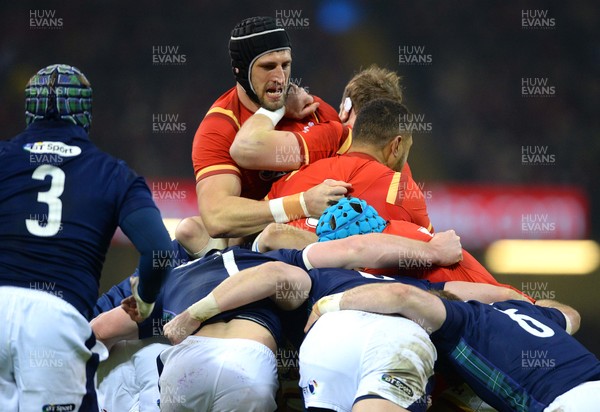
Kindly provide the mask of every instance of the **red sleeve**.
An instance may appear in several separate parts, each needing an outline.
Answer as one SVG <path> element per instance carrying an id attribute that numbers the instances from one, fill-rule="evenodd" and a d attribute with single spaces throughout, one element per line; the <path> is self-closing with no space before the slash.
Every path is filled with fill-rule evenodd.
<path id="1" fill-rule="evenodd" d="M 316 112 L 317 122 L 323 122 L 332 121 L 341 122 L 337 111 L 333 107 L 317 96 L 313 95 L 314 100 L 320 103 L 319 107 Z"/>
<path id="2" fill-rule="evenodd" d="M 413 223 L 405 221 L 392 220 L 388 222 L 388 224 L 384 232 L 385 233 L 391 234 L 417 240 L 428 242 L 432 239 L 433 235 L 427 231 L 427 229 L 423 227 Z"/>
<path id="3" fill-rule="evenodd" d="M 403 173 L 398 186 L 398 195 L 394 204 L 400 206 L 410 214 L 412 222 L 416 224 L 424 227 L 433 233 L 433 228 L 428 214 L 426 202 L 426 194 L 429 195 L 429 192 L 424 193 L 419 186 L 410 175 L 408 176 Z"/>
<path id="4" fill-rule="evenodd" d="M 342 154 L 347 152 L 352 142 L 352 136 L 351 129 L 338 122 L 331 122 L 319 123 L 307 128 L 301 132 L 294 132 L 298 142 L 305 164 L 313 163 L 321 159 L 331 157 L 337 154 Z"/>
<path id="5" fill-rule="evenodd" d="M 196 132 L 193 143 L 192 152 L 192 159 L 196 181 L 197 182 L 206 177 L 218 174 L 228 173 L 240 175 L 239 169 L 237 165 L 231 157 L 229 151 L 231 145 L 239 128 L 236 124 L 233 119 L 220 113 L 209 113 L 200 124 Z"/>

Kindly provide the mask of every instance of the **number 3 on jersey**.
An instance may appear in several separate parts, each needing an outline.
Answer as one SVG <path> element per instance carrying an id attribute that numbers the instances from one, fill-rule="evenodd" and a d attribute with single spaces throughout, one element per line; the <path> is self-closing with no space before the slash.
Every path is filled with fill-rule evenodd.
<path id="1" fill-rule="evenodd" d="M 26 219 L 26 225 L 27 229 L 31 234 L 42 237 L 48 237 L 56 235 L 61 227 L 62 207 L 62 203 L 59 198 L 62 194 L 64 190 L 65 174 L 60 168 L 49 165 L 42 165 L 35 169 L 32 175 L 32 179 L 44 181 L 47 175 L 51 177 L 51 185 L 48 191 L 44 192 L 38 192 L 37 201 L 48 205 L 47 225 L 42 226 L 39 220 L 31 219 Z"/>

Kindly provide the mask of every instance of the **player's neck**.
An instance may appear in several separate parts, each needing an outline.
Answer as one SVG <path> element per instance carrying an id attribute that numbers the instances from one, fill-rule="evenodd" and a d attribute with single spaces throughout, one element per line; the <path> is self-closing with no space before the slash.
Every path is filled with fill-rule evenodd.
<path id="1" fill-rule="evenodd" d="M 256 103 L 250 99 L 250 98 L 246 93 L 243 87 L 238 83 L 236 83 L 236 88 L 238 96 L 239 99 L 243 106 L 245 107 L 252 112 L 255 112 L 260 106 Z"/>
<path id="2" fill-rule="evenodd" d="M 347 153 L 361 153 L 366 154 L 372 157 L 379 162 L 383 164 L 386 164 L 384 155 L 378 150 L 370 146 L 353 143 Z"/>

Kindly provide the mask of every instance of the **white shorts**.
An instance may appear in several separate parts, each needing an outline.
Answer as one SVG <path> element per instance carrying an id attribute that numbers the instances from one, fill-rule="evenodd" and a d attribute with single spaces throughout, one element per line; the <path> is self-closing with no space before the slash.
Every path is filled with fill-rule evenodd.
<path id="1" fill-rule="evenodd" d="M 303 393 L 306 407 L 313 407 L 331 409 L 339 412 L 350 411 L 356 401 L 370 397 L 383 398 L 405 408 L 416 403 L 426 401 L 425 390 L 428 380 L 433 375 L 433 367 L 437 353 L 426 332 L 414 322 L 404 318 L 349 310 L 327 313 L 320 318 L 307 335 L 300 349 L 300 383 Z"/>
<path id="2" fill-rule="evenodd" d="M 91 349 L 96 342 L 88 321 L 69 303 L 49 293 L 31 289 L 2 286 L 0 290 L 0 318 L 3 324 L 0 330 L 0 407 L 3 412 L 22 411 L 80 411 L 98 411 L 94 380 L 99 358 Z"/>
<path id="3" fill-rule="evenodd" d="M 565 412 L 600 411 L 600 381 L 593 381 L 581 384 L 561 395 L 556 398 L 548 407 L 544 409 L 544 412 Z"/>
<path id="4" fill-rule="evenodd" d="M 108 360 L 101 362 L 98 371 L 98 397 L 101 410 L 108 412 L 159 412 L 159 398 L 157 360 L 158 355 L 164 350 L 170 347 L 165 338 L 161 337 L 154 337 L 148 339 L 123 341 L 119 342 L 112 347 Z"/>
<path id="5" fill-rule="evenodd" d="M 277 407 L 275 401 L 278 386 L 276 358 L 272 351 L 264 345 L 252 340 L 244 339 L 224 339 L 190 336 L 181 343 L 162 352 L 160 359 L 164 366 L 159 378 L 161 399 L 160 404 L 162 412 L 183 411 L 199 411 L 260 412 L 274 411 Z"/>

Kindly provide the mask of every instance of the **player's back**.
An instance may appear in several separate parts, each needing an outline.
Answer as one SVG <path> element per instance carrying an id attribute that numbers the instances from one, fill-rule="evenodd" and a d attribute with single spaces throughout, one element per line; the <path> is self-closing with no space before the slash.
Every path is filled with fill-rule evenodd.
<path id="1" fill-rule="evenodd" d="M 427 212 L 425 198 L 420 189 L 413 179 L 407 165 L 405 167 L 407 173 L 396 172 L 367 154 L 352 152 L 346 154 L 320 160 L 312 164 L 304 166 L 297 171 L 283 177 L 274 183 L 268 195 L 269 199 L 285 196 L 305 191 L 327 179 L 334 179 L 344 181 L 352 184 L 350 195 L 364 200 L 370 205 L 375 208 L 380 216 L 387 220 L 404 220 L 423 226 L 431 230 L 431 225 Z M 301 224 L 302 229 L 309 229 L 311 225 Z"/>
<path id="2" fill-rule="evenodd" d="M 141 207 L 155 206 L 145 182 L 121 161 L 99 150 L 89 139 L 83 128 L 63 122 L 41 121 L 32 124 L 23 133 L 8 141 L 0 142 L 0 267 L 0 285 L 17 286 L 49 292 L 68 301 L 87 317 L 97 298 L 100 273 L 110 241 L 121 218 Z"/>
<path id="3" fill-rule="evenodd" d="M 266 254 L 261 254 L 237 247 L 232 247 L 189 262 L 172 270 L 165 284 L 161 301 L 163 309 L 162 320 L 168 321 L 208 294 L 228 277 L 236 275 L 239 271 L 275 260 Z M 282 326 L 278 315 L 279 311 L 275 304 L 269 299 L 264 299 L 236 309 L 224 312 L 214 316 L 202 323 L 206 324 L 238 318 L 254 321 L 269 330 L 277 342 L 282 342 Z"/>
<path id="4" fill-rule="evenodd" d="M 559 395 L 583 382 L 600 379 L 600 361 L 565 331 L 565 317 L 560 311 L 519 301 L 499 302 L 489 305 L 474 301 L 462 302 L 443 300 L 448 316 L 442 327 L 431 335 L 440 355 L 449 359 L 466 381 L 486 402 L 500 410 L 518 410 L 541 411 Z M 492 379 L 495 384 L 490 386 Z"/>

